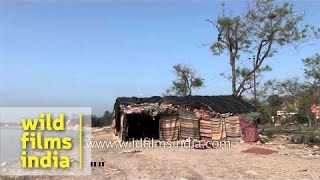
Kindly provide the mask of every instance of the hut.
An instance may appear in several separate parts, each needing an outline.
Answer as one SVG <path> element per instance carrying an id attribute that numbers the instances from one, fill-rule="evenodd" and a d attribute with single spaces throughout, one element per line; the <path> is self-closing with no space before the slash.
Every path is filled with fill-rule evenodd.
<path id="1" fill-rule="evenodd" d="M 113 126 L 115 134 L 122 140 L 126 141 L 131 139 L 148 138 L 152 138 L 167 141 L 173 141 L 186 139 L 211 140 L 223 140 L 253 142 L 258 140 L 257 125 L 257 121 L 259 117 L 254 107 L 239 97 L 231 95 L 225 95 L 221 96 L 189 96 L 185 97 L 169 96 L 165 97 L 155 96 L 146 98 L 128 97 L 121 97 L 117 98 L 114 107 L 114 115 Z"/>

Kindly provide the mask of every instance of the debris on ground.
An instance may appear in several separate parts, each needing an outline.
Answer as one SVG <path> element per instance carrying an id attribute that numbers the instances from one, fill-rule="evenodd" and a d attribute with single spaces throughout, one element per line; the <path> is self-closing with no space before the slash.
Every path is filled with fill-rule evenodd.
<path id="1" fill-rule="evenodd" d="M 248 170 L 244 172 L 251 175 L 257 175 L 258 173 L 252 170 Z"/>
<path id="2" fill-rule="evenodd" d="M 259 137 L 260 141 L 264 143 L 265 142 L 271 141 L 270 140 L 270 138 L 268 136 L 259 134 Z"/>
<path id="3" fill-rule="evenodd" d="M 282 150 L 286 148 L 284 145 L 279 145 L 278 148 L 280 150 Z"/>
<path id="4" fill-rule="evenodd" d="M 303 157 L 308 158 L 319 158 L 320 157 L 320 153 L 316 152 L 315 152 L 308 154 L 303 156 Z"/>
<path id="5" fill-rule="evenodd" d="M 135 150 L 123 151 L 122 150 L 121 154 L 132 153 L 138 153 L 143 151 L 139 150 L 133 149 Z"/>

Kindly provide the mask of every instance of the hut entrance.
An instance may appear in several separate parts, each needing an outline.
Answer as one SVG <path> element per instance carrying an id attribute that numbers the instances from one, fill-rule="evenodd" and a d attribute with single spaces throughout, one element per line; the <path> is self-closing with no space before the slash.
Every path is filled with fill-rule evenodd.
<path id="1" fill-rule="evenodd" d="M 134 138 L 134 139 L 147 138 L 159 139 L 159 116 L 153 117 L 147 115 L 139 114 L 128 114 L 127 117 L 128 133 L 127 140 Z"/>

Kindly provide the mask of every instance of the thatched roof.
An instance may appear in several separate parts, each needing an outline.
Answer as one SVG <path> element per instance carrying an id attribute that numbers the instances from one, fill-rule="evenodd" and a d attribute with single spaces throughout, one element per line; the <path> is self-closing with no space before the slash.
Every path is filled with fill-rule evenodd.
<path id="1" fill-rule="evenodd" d="M 183 97 L 171 96 L 163 97 L 157 96 L 141 98 L 133 97 L 121 97 L 117 98 L 114 108 L 115 110 L 119 108 L 119 105 L 142 104 L 145 103 L 163 103 L 176 105 L 189 106 L 196 108 L 203 108 L 220 113 L 247 113 L 256 111 L 256 109 L 250 104 L 246 102 L 242 99 L 238 97 L 231 95 L 222 95 L 220 96 L 191 96 Z"/>

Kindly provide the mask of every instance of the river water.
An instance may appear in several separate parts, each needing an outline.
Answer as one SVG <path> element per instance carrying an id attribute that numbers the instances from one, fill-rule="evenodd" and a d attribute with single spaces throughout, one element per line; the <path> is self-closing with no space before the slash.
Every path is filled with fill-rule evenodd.
<path id="1" fill-rule="evenodd" d="M 20 139 L 23 132 L 22 128 L 20 127 L 2 127 L 4 126 L 0 127 L 0 164 L 7 162 L 7 163 L 11 161 L 18 160 L 20 160 L 19 159 L 21 152 L 21 146 Z"/>
<path id="2" fill-rule="evenodd" d="M 21 146 L 21 140 L 20 140 L 23 133 L 22 127 L 8 127 L 0 126 L 0 166 L 4 163 L 9 163 L 16 160 L 20 161 L 21 151 L 22 151 Z M 71 137 L 73 140 L 72 144 L 73 143 L 78 143 L 77 135 L 78 133 L 77 131 L 68 130 L 61 132 L 55 132 L 57 131 L 51 132 L 43 132 L 43 136 L 46 137 Z"/>

